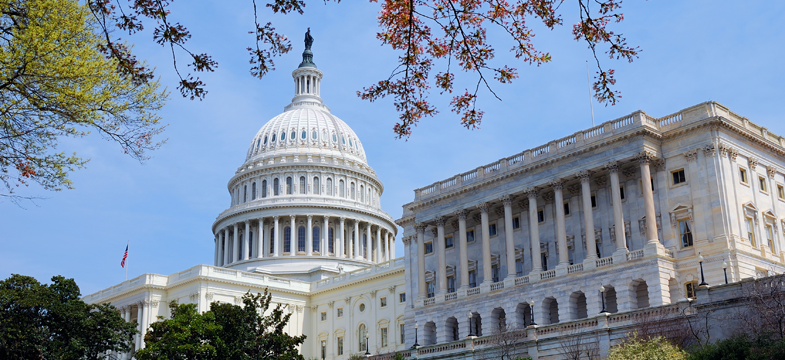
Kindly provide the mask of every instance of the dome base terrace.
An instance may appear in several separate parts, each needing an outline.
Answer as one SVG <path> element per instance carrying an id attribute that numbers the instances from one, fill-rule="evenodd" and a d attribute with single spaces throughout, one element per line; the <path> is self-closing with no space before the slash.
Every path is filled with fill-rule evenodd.
<path id="1" fill-rule="evenodd" d="M 375 263 L 364 260 L 358 260 L 315 255 L 307 256 L 301 255 L 254 259 L 243 260 L 230 264 L 226 268 L 248 272 L 261 274 L 309 282 L 325 279 L 334 276 L 372 266 Z"/>

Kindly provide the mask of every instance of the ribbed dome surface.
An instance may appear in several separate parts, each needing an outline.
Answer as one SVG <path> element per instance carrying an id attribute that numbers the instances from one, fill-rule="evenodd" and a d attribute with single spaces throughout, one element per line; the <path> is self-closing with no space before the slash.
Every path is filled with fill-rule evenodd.
<path id="1" fill-rule="evenodd" d="M 367 164 L 363 147 L 354 131 L 342 120 L 326 111 L 311 107 L 297 107 L 281 114 L 268 121 L 258 132 L 254 138 L 249 149 L 247 160 L 259 156 L 267 157 L 277 155 L 291 154 L 314 155 L 339 155 Z"/>

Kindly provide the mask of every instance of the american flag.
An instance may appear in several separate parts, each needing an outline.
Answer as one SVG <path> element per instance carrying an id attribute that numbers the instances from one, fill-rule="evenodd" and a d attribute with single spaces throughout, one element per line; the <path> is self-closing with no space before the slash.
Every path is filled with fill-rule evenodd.
<path id="1" fill-rule="evenodd" d="M 127 246 L 123 256 L 121 263 L 121 267 L 125 268 L 125 263 L 128 256 L 128 244 Z"/>

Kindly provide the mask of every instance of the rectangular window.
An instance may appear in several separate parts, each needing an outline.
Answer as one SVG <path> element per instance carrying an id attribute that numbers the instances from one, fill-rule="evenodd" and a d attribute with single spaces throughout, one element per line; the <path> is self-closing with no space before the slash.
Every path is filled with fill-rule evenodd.
<path id="1" fill-rule="evenodd" d="M 740 180 L 741 183 L 746 184 L 748 183 L 747 177 L 747 173 L 746 169 L 742 168 L 739 168 L 739 172 Z"/>
<path id="2" fill-rule="evenodd" d="M 752 247 L 756 247 L 755 236 L 754 232 L 753 221 L 752 219 L 748 217 L 749 218 L 745 218 L 745 223 L 747 231 L 748 236 L 748 240 L 749 240 Z"/>
<path id="3" fill-rule="evenodd" d="M 325 312 L 321 312 L 320 317 L 321 315 L 321 321 L 326 321 L 327 319 L 327 313 Z"/>
<path id="4" fill-rule="evenodd" d="M 339 355 L 343 355 L 344 351 L 343 342 L 343 337 L 338 337 L 337 340 L 337 354 Z"/>
<path id="5" fill-rule="evenodd" d="M 696 299 L 696 290 L 698 285 L 697 281 L 693 281 L 685 283 L 685 289 L 686 297 L 689 299 Z"/>
<path id="6" fill-rule="evenodd" d="M 406 302 L 406 293 L 400 293 L 399 296 L 399 302 L 402 303 Z"/>
<path id="7" fill-rule="evenodd" d="M 386 307 L 387 305 L 387 298 L 385 297 L 381 297 L 380 300 L 380 306 L 382 307 Z"/>
<path id="8" fill-rule="evenodd" d="M 762 192 L 767 193 L 767 186 L 766 179 L 763 177 L 759 177 L 759 186 L 760 186 L 759 190 Z"/>
<path id="9" fill-rule="evenodd" d="M 454 276 L 451 276 L 447 277 L 447 287 L 448 293 L 454 293 L 455 291 L 455 278 Z"/>
<path id="10" fill-rule="evenodd" d="M 468 230 L 466 233 L 467 244 L 475 241 L 474 234 L 474 230 Z"/>
<path id="11" fill-rule="evenodd" d="M 405 328 L 404 324 L 400 324 L 399 326 L 400 330 L 400 344 L 404 344 L 405 342 Z"/>
<path id="12" fill-rule="evenodd" d="M 620 199 L 623 200 L 625 199 L 625 191 L 624 186 L 620 186 Z"/>
<path id="13" fill-rule="evenodd" d="M 522 259 L 516 259 L 516 264 L 515 262 L 516 268 L 516 276 L 519 277 L 523 276 L 523 266 Z"/>
<path id="14" fill-rule="evenodd" d="M 496 224 L 494 223 L 490 224 L 489 225 L 489 229 L 488 227 L 489 235 L 490 236 L 495 236 L 497 235 L 497 231 Z"/>
<path id="15" fill-rule="evenodd" d="M 781 185 L 778 184 L 777 186 L 777 190 L 778 198 L 781 200 L 785 200 L 785 188 Z"/>
<path id="16" fill-rule="evenodd" d="M 690 225 L 687 220 L 679 220 L 678 222 L 681 240 L 682 242 L 682 247 L 686 247 L 693 246 L 693 239 Z"/>
<path id="17" fill-rule="evenodd" d="M 541 209 L 537 211 L 537 215 L 538 223 L 543 223 L 545 221 L 544 216 L 544 211 Z"/>
<path id="18" fill-rule="evenodd" d="M 774 252 L 774 248 L 773 243 L 774 243 L 773 238 L 773 229 L 772 225 L 768 224 L 765 226 L 766 230 L 767 242 L 771 252 Z"/>
<path id="19" fill-rule="evenodd" d="M 499 265 L 492 265 L 492 281 L 495 283 L 500 281 L 499 270 Z"/>
<path id="20" fill-rule="evenodd" d="M 568 201 L 565 201 L 563 205 L 564 212 L 565 216 L 570 215 L 570 205 Z"/>
<path id="21" fill-rule="evenodd" d="M 513 217 L 512 221 L 512 225 L 513 229 L 520 229 L 520 219 L 517 215 L 516 217 Z"/>
<path id="22" fill-rule="evenodd" d="M 597 208 L 596 194 L 591 194 L 591 204 L 592 208 Z"/>
<path id="23" fill-rule="evenodd" d="M 385 326 L 384 328 L 381 328 L 381 345 L 382 347 L 386 347 L 388 345 L 387 338 L 388 330 Z"/>
<path id="24" fill-rule="evenodd" d="M 469 284 L 470 288 L 475 288 L 477 285 L 477 281 L 476 272 L 477 271 L 473 270 L 469 272 Z"/>
<path id="25" fill-rule="evenodd" d="M 337 311 L 337 317 L 339 317 L 339 318 L 343 316 L 343 310 L 342 308 L 338 308 Z"/>
<path id="26" fill-rule="evenodd" d="M 541 255 L 541 259 L 542 271 L 547 271 L 548 267 L 547 264 L 547 254 L 543 253 Z"/>
<path id="27" fill-rule="evenodd" d="M 429 254 L 433 253 L 433 242 L 429 242 L 425 243 L 425 254 Z"/>
<path id="28" fill-rule="evenodd" d="M 453 248 L 454 246 L 454 239 L 452 235 L 445 237 L 445 248 Z"/>
<path id="29" fill-rule="evenodd" d="M 672 171 L 673 186 L 674 185 L 680 184 L 686 182 L 686 178 L 684 169 L 678 169 L 680 170 Z"/>
<path id="30" fill-rule="evenodd" d="M 429 298 L 433 298 L 435 295 L 435 290 L 434 283 L 433 281 L 430 281 L 426 282 L 427 293 L 427 297 Z"/>

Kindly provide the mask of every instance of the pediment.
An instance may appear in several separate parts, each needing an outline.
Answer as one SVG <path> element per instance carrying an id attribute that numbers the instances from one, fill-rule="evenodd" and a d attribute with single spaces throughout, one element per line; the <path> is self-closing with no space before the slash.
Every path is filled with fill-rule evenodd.
<path id="1" fill-rule="evenodd" d="M 672 213 L 676 213 L 686 211 L 688 211 L 692 209 L 692 207 L 690 206 L 679 203 L 669 211 Z"/>
<path id="2" fill-rule="evenodd" d="M 767 210 L 763 212 L 764 217 L 770 218 L 772 219 L 776 219 L 776 215 L 774 214 L 772 210 Z"/>
<path id="3" fill-rule="evenodd" d="M 747 210 L 754 212 L 758 212 L 758 208 L 752 202 L 748 202 L 743 205 L 743 207 L 746 211 Z"/>

